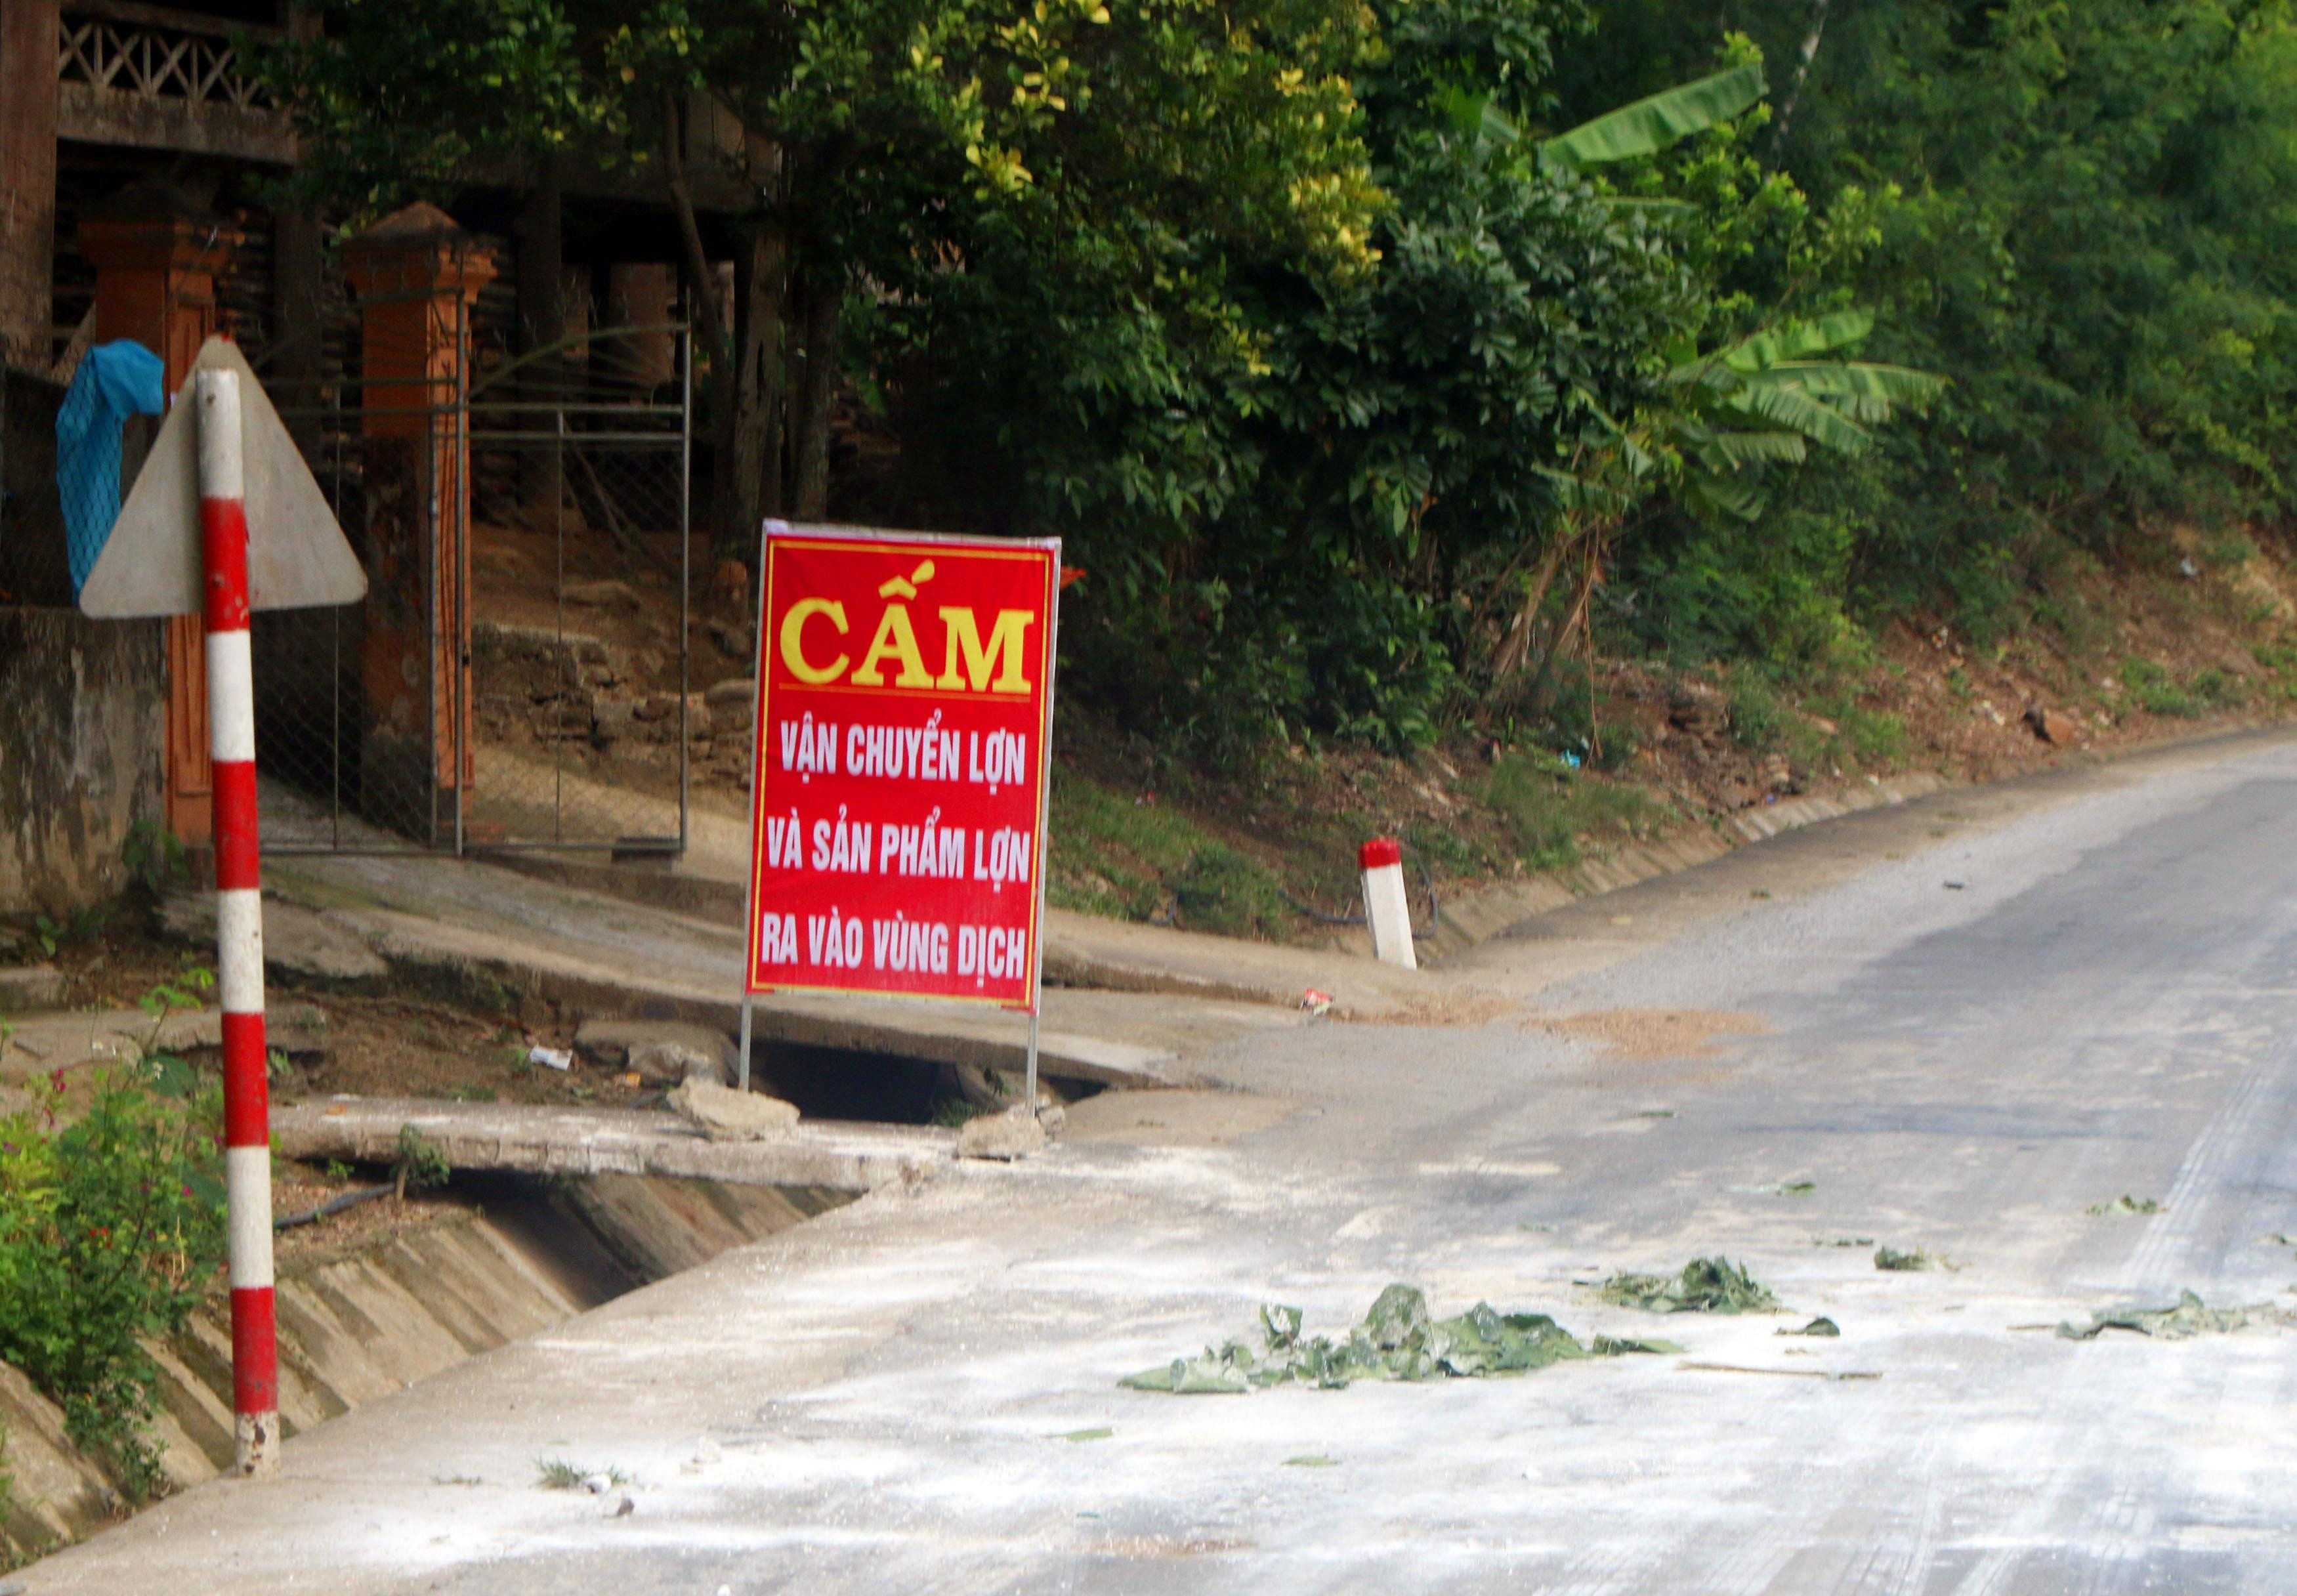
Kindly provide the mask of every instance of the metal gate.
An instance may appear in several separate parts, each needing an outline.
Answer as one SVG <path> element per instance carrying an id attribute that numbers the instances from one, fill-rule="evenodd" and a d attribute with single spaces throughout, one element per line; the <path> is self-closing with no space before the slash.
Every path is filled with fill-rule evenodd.
<path id="1" fill-rule="evenodd" d="M 592 330 L 474 374 L 460 362 L 409 375 L 368 331 L 358 366 L 279 405 L 367 568 L 371 590 L 363 604 L 330 610 L 269 613 L 256 617 L 259 761 L 266 776 L 264 842 L 276 851 L 477 851 L 533 848 L 675 852 L 687 842 L 690 738 L 704 717 L 690 679 L 692 370 L 687 327 L 669 325 Z M 463 328 L 447 347 L 472 347 Z"/>

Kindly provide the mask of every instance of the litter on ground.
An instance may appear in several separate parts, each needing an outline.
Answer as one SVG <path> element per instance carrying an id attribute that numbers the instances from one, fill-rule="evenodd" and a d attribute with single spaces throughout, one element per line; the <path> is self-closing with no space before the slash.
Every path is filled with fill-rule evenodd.
<path id="1" fill-rule="evenodd" d="M 2117 1198 L 2100 1202 L 2088 1207 L 2085 1212 L 2091 1216 L 2100 1216 L 2130 1214 L 2153 1214 L 2161 1212 L 2161 1204 L 2155 1198 L 2136 1199 L 2126 1194 Z"/>
<path id="2" fill-rule="evenodd" d="M 2087 1327 L 2062 1322 L 2055 1329 L 2060 1337 L 2079 1340 L 2095 1339 L 2106 1329 L 2126 1329 L 2157 1339 L 2181 1340 L 2205 1334 L 2231 1334 L 2252 1327 L 2283 1326 L 2297 1321 L 2297 1316 L 2268 1304 L 2211 1310 L 2198 1296 L 2189 1290 L 2183 1292 L 2178 1304 L 2168 1308 L 2129 1307 L 2094 1312 Z"/>
<path id="3" fill-rule="evenodd" d="M 1467 1313 L 1439 1320 L 1430 1319 L 1422 1291 L 1399 1283 L 1384 1289 L 1363 1321 L 1341 1341 L 1302 1335 L 1303 1313 L 1299 1308 L 1269 1304 L 1260 1309 L 1260 1345 L 1236 1340 L 1126 1378 L 1119 1384 L 1133 1389 L 1183 1394 L 1235 1394 L 1293 1382 L 1338 1390 L 1358 1379 L 1415 1381 L 1519 1375 L 1565 1361 L 1639 1353 L 1667 1354 L 1684 1351 L 1673 1343 L 1597 1337 L 1585 1345 L 1544 1313 L 1501 1313 L 1482 1302 Z"/>
<path id="4" fill-rule="evenodd" d="M 1605 1300 L 1656 1312 L 1700 1312 L 1730 1314 L 1777 1310 L 1781 1305 L 1775 1297 L 1741 1267 L 1720 1256 L 1693 1259 L 1676 1277 L 1616 1272 L 1600 1289 Z"/>
<path id="5" fill-rule="evenodd" d="M 1939 1267 L 1940 1261 L 1922 1249 L 1901 1250 L 1885 1245 L 1878 1247 L 1873 1256 L 1874 1268 L 1881 1271 L 1902 1272 L 1928 1271 Z"/>

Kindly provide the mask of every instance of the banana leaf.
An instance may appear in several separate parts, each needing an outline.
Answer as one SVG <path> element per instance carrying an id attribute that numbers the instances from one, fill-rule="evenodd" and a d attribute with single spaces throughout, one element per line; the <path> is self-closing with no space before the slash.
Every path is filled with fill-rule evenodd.
<path id="1" fill-rule="evenodd" d="M 1712 128 L 1741 114 L 1762 98 L 1766 86 L 1760 63 L 1750 63 L 1659 93 L 1614 111 L 1542 143 L 1538 152 L 1542 164 L 1554 169 L 1573 170 L 1650 155 L 1682 139 Z"/>

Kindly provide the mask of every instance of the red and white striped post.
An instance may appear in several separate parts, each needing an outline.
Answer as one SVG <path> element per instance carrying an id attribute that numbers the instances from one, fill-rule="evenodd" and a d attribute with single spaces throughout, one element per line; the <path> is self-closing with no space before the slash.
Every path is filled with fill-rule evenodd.
<path id="1" fill-rule="evenodd" d="M 280 1465 L 261 906 L 241 398 L 237 374 L 228 370 L 201 370 L 195 378 L 196 435 L 203 566 L 203 606 L 213 781 L 213 819 L 218 915 L 236 1468 L 243 1477 L 272 1476 Z"/>

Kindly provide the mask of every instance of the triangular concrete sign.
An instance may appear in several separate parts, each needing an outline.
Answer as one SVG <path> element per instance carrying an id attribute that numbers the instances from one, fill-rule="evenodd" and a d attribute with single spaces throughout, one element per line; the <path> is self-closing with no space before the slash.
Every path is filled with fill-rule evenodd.
<path id="1" fill-rule="evenodd" d="M 193 373 L 224 368 L 239 373 L 251 606 L 258 611 L 350 604 L 366 596 L 366 575 L 301 454 L 235 341 L 211 336 L 193 362 Z M 198 613 L 202 608 L 195 406 L 179 391 L 78 598 L 83 613 L 100 619 Z"/>

